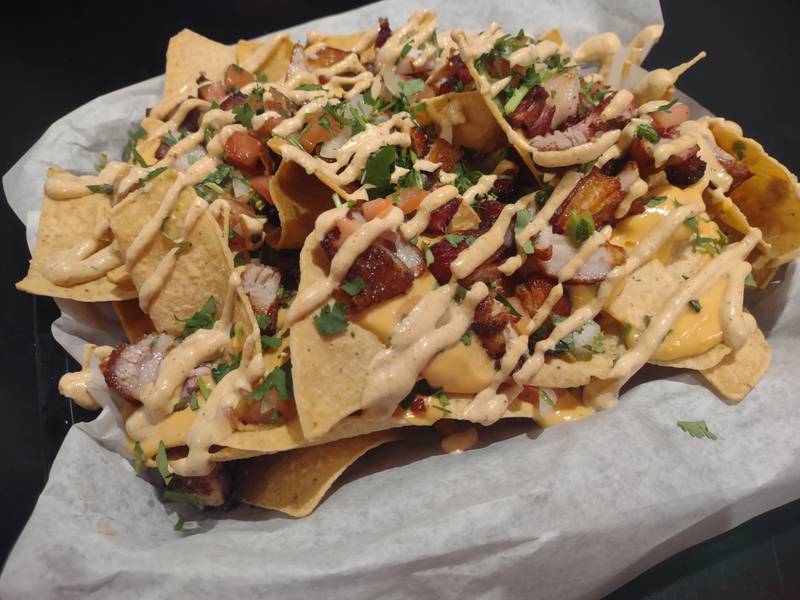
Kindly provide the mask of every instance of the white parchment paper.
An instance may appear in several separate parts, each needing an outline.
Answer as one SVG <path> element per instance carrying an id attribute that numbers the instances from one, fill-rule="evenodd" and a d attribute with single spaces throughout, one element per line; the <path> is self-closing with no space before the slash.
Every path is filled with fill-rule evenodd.
<path id="1" fill-rule="evenodd" d="M 120 454 L 121 430 L 118 416 L 107 406 L 94 422 L 72 427 L 56 459 L 46 487 L 0 578 L 0 595 L 5 598 L 176 598 L 201 597 L 330 599 L 432 597 L 477 598 L 592 598 L 601 596 L 667 556 L 800 496 L 800 414 L 795 403 L 800 382 L 796 356 L 800 327 L 800 283 L 790 267 L 782 282 L 748 300 L 773 348 L 773 362 L 763 382 L 738 406 L 727 406 L 690 374 L 650 368 L 625 392 L 618 408 L 584 421 L 541 431 L 529 423 L 505 423 L 481 433 L 481 446 L 457 457 L 440 454 L 432 435 L 419 434 L 419 444 L 381 448 L 354 466 L 313 515 L 301 521 L 246 507 L 211 515 L 161 503 L 152 484 L 134 476 L 129 461 Z M 88 172 L 98 151 L 116 155 L 126 139 L 125 132 L 159 96 L 161 77 L 101 97 L 57 121 L 2 180 L 12 208 L 28 224 L 29 244 L 33 243 L 47 165 Z M 558 25 L 573 45 L 589 34 L 613 29 L 627 42 L 643 25 L 661 21 L 656 1 L 528 1 L 493 5 L 475 0 L 429 1 L 423 4 L 440 12 L 440 31 L 456 25 L 478 30 L 494 19 L 511 31 L 523 26 L 534 33 Z M 110 343 L 122 338 L 108 311 L 62 301 L 63 316 L 52 327 L 57 340 L 76 357 L 84 340 Z M 373 26 L 379 15 L 389 16 L 394 25 L 406 19 L 419 3 L 389 0 L 338 16 L 325 18 L 291 30 L 298 37 L 313 29 L 339 33 Z M 705 419 L 719 440 L 695 440 L 677 428 L 675 421 Z M 175 532 L 176 508 L 188 519 L 185 532 Z"/>

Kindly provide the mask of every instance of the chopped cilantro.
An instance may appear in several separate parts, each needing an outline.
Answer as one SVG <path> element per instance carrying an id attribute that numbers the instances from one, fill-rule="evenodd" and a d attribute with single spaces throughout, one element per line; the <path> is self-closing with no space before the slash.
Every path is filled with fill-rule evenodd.
<path id="1" fill-rule="evenodd" d="M 555 401 L 546 390 L 540 388 L 538 396 L 539 396 L 539 403 L 543 402 L 552 407 L 555 405 Z"/>
<path id="2" fill-rule="evenodd" d="M 498 293 L 495 296 L 496 299 L 507 308 L 509 312 L 512 316 L 520 318 L 522 316 L 506 298 L 502 295 Z"/>
<path id="3" fill-rule="evenodd" d="M 272 322 L 271 316 L 260 314 L 256 316 L 257 323 L 260 329 L 263 330 L 267 328 Z"/>
<path id="4" fill-rule="evenodd" d="M 167 133 L 167 134 L 161 137 L 161 142 L 167 145 L 171 146 L 176 144 L 178 140 L 170 133 Z"/>
<path id="5" fill-rule="evenodd" d="M 475 236 L 466 236 L 458 234 L 446 234 L 444 238 L 453 248 L 457 247 L 461 242 L 465 242 L 469 246 L 473 244 L 476 240 Z"/>
<path id="6" fill-rule="evenodd" d="M 261 342 L 262 350 L 272 350 L 276 349 L 281 346 L 282 340 L 280 337 L 275 336 L 261 335 Z"/>
<path id="7" fill-rule="evenodd" d="M 235 268 L 236 267 L 243 266 L 246 264 L 246 260 L 244 254 L 241 252 L 237 252 L 234 256 L 234 260 L 233 260 Z"/>
<path id="8" fill-rule="evenodd" d="M 459 284 L 458 283 L 454 297 L 454 301 L 459 304 L 465 299 L 467 291 L 466 288 Z"/>
<path id="9" fill-rule="evenodd" d="M 195 411 L 199 410 L 199 405 L 196 391 L 193 391 L 190 397 L 189 402 L 190 410 Z"/>
<path id="10" fill-rule="evenodd" d="M 110 184 L 100 184 L 98 185 L 86 185 L 90 192 L 95 193 L 99 193 L 111 195 L 113 192 L 113 186 Z"/>
<path id="11" fill-rule="evenodd" d="M 204 400 L 208 400 L 211 393 L 211 390 L 210 390 L 202 377 L 197 377 L 197 382 L 200 393 Z"/>
<path id="12" fill-rule="evenodd" d="M 145 463 L 145 457 L 142 449 L 140 444 L 137 440 L 134 445 L 134 468 L 136 473 L 139 474 L 143 470 Z"/>
<path id="13" fill-rule="evenodd" d="M 470 346 L 472 341 L 472 335 L 470 330 L 467 330 L 461 338 L 461 343 L 466 346 Z"/>
<path id="14" fill-rule="evenodd" d="M 552 185 L 546 184 L 535 193 L 534 199 L 536 204 L 539 208 L 543 207 L 550 197 L 554 189 Z"/>
<path id="15" fill-rule="evenodd" d="M 644 139 L 652 143 L 657 143 L 660 139 L 659 135 L 654 128 L 650 124 L 646 123 L 642 123 L 636 128 L 635 135 L 637 138 Z"/>
<path id="16" fill-rule="evenodd" d="M 343 204 L 341 198 L 338 194 L 334 192 L 332 195 L 332 200 L 335 207 L 340 208 Z"/>
<path id="17" fill-rule="evenodd" d="M 320 125 L 326 132 L 331 133 L 332 133 L 332 129 L 329 118 L 327 115 L 322 115 L 319 119 L 318 121 Z"/>
<path id="18" fill-rule="evenodd" d="M 227 374 L 239 367 L 241 358 L 241 355 L 235 355 L 229 363 L 221 362 L 216 366 L 211 369 L 211 374 L 215 383 L 219 383 Z"/>
<path id="19" fill-rule="evenodd" d="M 655 207 L 664 202 L 668 197 L 664 195 L 660 195 L 651 198 L 645 202 L 645 206 L 650 208 Z"/>
<path id="20" fill-rule="evenodd" d="M 132 157 L 136 163 L 140 166 L 144 168 L 148 167 L 148 164 L 146 162 L 136 149 L 134 146 L 131 150 Z"/>
<path id="21" fill-rule="evenodd" d="M 184 323 L 183 337 L 190 335 L 199 329 L 209 329 L 213 327 L 214 321 L 214 315 L 216 311 L 216 303 L 213 297 L 209 297 L 204 306 L 190 317 L 184 320 L 178 319 Z"/>
<path id="22" fill-rule="evenodd" d="M 531 222 L 532 218 L 530 210 L 526 209 L 520 209 L 516 214 L 516 218 L 514 227 L 514 231 L 518 234 L 524 230 L 527 225 Z"/>
<path id="23" fill-rule="evenodd" d="M 313 321 L 316 328 L 319 333 L 324 336 L 328 336 L 343 332 L 348 328 L 348 311 L 346 305 L 337 301 L 332 305 L 328 304 L 323 307 L 319 314 L 314 316 Z"/>
<path id="24" fill-rule="evenodd" d="M 258 83 L 266 83 L 268 82 L 268 78 L 266 74 L 262 73 L 255 73 L 255 78 Z"/>
<path id="25" fill-rule="evenodd" d="M 744 142 L 741 140 L 737 140 L 733 143 L 732 148 L 738 160 L 742 160 L 745 156 L 745 150 L 746 148 Z"/>
<path id="26" fill-rule="evenodd" d="M 748 274 L 745 279 L 745 285 L 748 287 L 753 288 L 757 287 L 757 284 L 752 274 L 753 273 L 748 273 Z"/>
<path id="27" fill-rule="evenodd" d="M 362 179 L 362 184 L 371 184 L 375 189 L 376 193 L 380 193 L 388 187 L 390 183 L 391 175 L 397 156 L 395 146 L 387 145 L 370 155 L 366 162 L 364 173 Z"/>
<path id="28" fill-rule="evenodd" d="M 306 83 L 299 85 L 295 89 L 302 91 L 314 91 L 323 90 L 323 86 L 319 84 Z"/>
<path id="29" fill-rule="evenodd" d="M 412 44 L 408 41 L 402 48 L 400 55 L 400 58 L 405 58 L 408 54 L 412 48 Z"/>
<path id="30" fill-rule="evenodd" d="M 422 247 L 424 254 L 426 265 L 430 266 L 434 261 L 435 259 L 430 247 L 427 243 L 423 242 Z"/>
<path id="31" fill-rule="evenodd" d="M 341 289 L 351 296 L 355 296 L 364 289 L 365 285 L 364 281 L 361 277 L 357 277 L 352 280 L 348 282 L 341 284 Z"/>
<path id="32" fill-rule="evenodd" d="M 148 182 L 156 178 L 168 168 L 166 167 L 159 167 L 148 172 L 146 176 L 139 179 L 138 181 L 139 185 L 144 185 Z"/>
<path id="33" fill-rule="evenodd" d="M 622 343 L 624 343 L 630 332 L 632 328 L 632 326 L 630 323 L 626 323 L 623 328 L 618 337 L 619 341 Z"/>
<path id="34" fill-rule="evenodd" d="M 584 211 L 580 213 L 573 211 L 570 215 L 565 228 L 566 233 L 575 246 L 580 246 L 591 236 L 594 231 L 594 222 L 591 213 Z"/>
<path id="35" fill-rule="evenodd" d="M 140 126 L 135 129 L 128 130 L 128 136 L 129 140 L 122 152 L 122 160 L 126 162 L 130 161 L 137 142 L 139 140 L 145 137 L 147 133 L 145 129 Z"/>
<path id="36" fill-rule="evenodd" d="M 697 313 L 701 312 L 702 308 L 701 304 L 697 299 L 693 299 L 688 302 L 688 303 L 691 308 Z"/>
<path id="37" fill-rule="evenodd" d="M 240 106 L 234 107 L 232 111 L 236 121 L 244 126 L 248 129 L 253 129 L 252 120 L 255 115 L 255 112 L 249 104 L 245 103 Z"/>
<path id="38" fill-rule="evenodd" d="M 172 479 L 172 475 L 170 471 L 169 462 L 166 453 L 166 448 L 162 439 L 159 443 L 158 450 L 156 456 L 156 463 L 160 474 L 165 484 L 169 484 Z"/>
<path id="39" fill-rule="evenodd" d="M 98 156 L 98 162 L 94 166 L 95 171 L 99 173 L 107 166 L 108 160 L 106 153 L 100 153 Z"/>
<path id="40" fill-rule="evenodd" d="M 183 516 L 179 514 L 178 519 L 175 525 L 174 526 L 174 530 L 177 531 L 182 531 L 184 527 L 185 521 Z"/>
<path id="41" fill-rule="evenodd" d="M 288 400 L 293 394 L 293 389 L 290 366 L 287 362 L 288 364 L 276 367 L 266 376 L 262 382 L 256 389 L 249 393 L 250 398 L 257 401 L 262 401 L 267 393 L 273 388 L 281 400 Z"/>
<path id="42" fill-rule="evenodd" d="M 713 440 L 718 440 L 717 436 L 709 430 L 707 424 L 703 419 L 699 421 L 678 421 L 677 425 L 679 428 L 693 437 L 698 439 L 705 438 Z"/>
<path id="43" fill-rule="evenodd" d="M 193 494 L 189 493 L 170 490 L 166 490 L 164 493 L 164 500 L 168 502 L 176 502 L 188 504 L 199 510 L 203 509 L 204 504 L 201 498 Z"/>
<path id="44" fill-rule="evenodd" d="M 660 106 L 653 111 L 653 112 L 670 111 L 673 106 L 678 102 L 677 98 L 674 99 L 668 103 Z"/>

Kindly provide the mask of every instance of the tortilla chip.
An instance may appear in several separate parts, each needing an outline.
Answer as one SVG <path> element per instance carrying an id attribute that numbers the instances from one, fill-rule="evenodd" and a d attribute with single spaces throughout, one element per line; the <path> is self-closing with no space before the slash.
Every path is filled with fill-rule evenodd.
<path id="1" fill-rule="evenodd" d="M 277 249 L 294 248 L 301 248 L 307 236 L 313 231 L 316 218 L 323 212 L 333 207 L 331 189 L 313 175 L 308 175 L 299 164 L 284 159 L 270 182 L 270 195 L 278 212 L 280 223 L 280 231 L 276 230 L 270 237 L 280 236 L 276 241 L 270 240 L 272 246 Z"/>
<path id="2" fill-rule="evenodd" d="M 264 74 L 269 82 L 276 82 L 282 80 L 285 76 L 291 61 L 293 43 L 290 37 L 284 33 L 270 38 L 264 42 L 240 40 L 235 47 L 235 56 L 237 65 L 244 66 L 253 55 L 262 48 L 266 49 L 266 54 L 257 66 L 248 65 L 250 72 Z"/>
<path id="3" fill-rule="evenodd" d="M 458 209 L 447 227 L 448 231 L 453 232 L 462 231 L 468 229 L 477 229 L 480 224 L 480 218 L 476 211 L 467 203 L 463 201 L 459 203 Z"/>
<path id="4" fill-rule="evenodd" d="M 616 336 L 605 335 L 603 340 L 604 352 L 593 353 L 589 361 L 571 361 L 560 358 L 555 358 L 546 362 L 536 374 L 529 384 L 535 386 L 553 388 L 564 388 L 577 387 L 587 384 L 593 378 L 606 378 L 610 373 L 615 359 L 623 353 L 625 349 Z"/>
<path id="5" fill-rule="evenodd" d="M 669 361 L 649 360 L 650 364 L 674 368 L 682 368 L 695 370 L 699 371 L 712 368 L 720 363 L 733 350 L 722 342 L 703 353 L 698 355 Z"/>
<path id="6" fill-rule="evenodd" d="M 234 47 L 218 43 L 188 29 L 184 29 L 170 39 L 167 51 L 164 84 L 164 96 L 169 96 L 179 91 L 183 85 L 195 82 L 203 71 L 210 81 L 222 79 L 225 69 L 231 64 L 235 62 L 236 57 Z"/>
<path id="7" fill-rule="evenodd" d="M 155 331 L 155 327 L 149 317 L 141 310 L 137 299 L 112 302 L 112 307 L 119 320 L 129 342 L 133 343 L 137 341 L 147 334 Z"/>
<path id="8" fill-rule="evenodd" d="M 703 370 L 702 374 L 721 396 L 732 402 L 738 402 L 747 395 L 764 375 L 770 363 L 771 357 L 771 350 L 762 332 L 755 326 L 745 345 L 741 348 L 725 356 L 721 362 L 712 368 Z"/>
<path id="9" fill-rule="evenodd" d="M 315 40 L 315 42 L 320 42 L 327 46 L 348 52 L 354 51 L 356 46 L 362 39 L 365 34 L 370 33 L 373 40 L 377 37 L 378 32 L 377 28 L 369 32 L 365 31 L 351 34 L 333 35 L 324 35 Z M 375 56 L 375 51 L 374 42 L 366 47 L 359 55 L 359 59 L 362 64 L 374 62 Z M 315 66 L 313 59 L 308 59 L 312 66 Z"/>
<path id="10" fill-rule="evenodd" d="M 741 128 L 735 123 L 719 118 L 712 118 L 707 121 L 718 144 L 725 150 L 736 157 L 738 149 L 743 161 L 754 175 L 730 193 L 731 199 L 746 217 L 748 222 L 761 230 L 768 248 L 762 248 L 761 252 L 770 259 L 769 266 L 774 267 L 791 261 L 800 254 L 800 186 L 796 177 L 776 160 L 769 156 L 757 141 L 744 137 Z"/>
<path id="11" fill-rule="evenodd" d="M 152 165 L 159 161 L 154 155 L 162 142 L 160 137 L 152 138 L 149 137 L 165 123 L 161 120 L 150 117 L 145 117 L 140 124 L 141 128 L 148 134 L 136 143 L 136 149 L 146 164 Z"/>
<path id="12" fill-rule="evenodd" d="M 431 123 L 435 125 L 438 135 L 452 129 L 452 143 L 457 147 L 467 147 L 489 153 L 507 144 L 504 133 L 484 102 L 478 91 L 469 92 L 453 92 L 425 100 L 425 108 L 417 114 L 420 125 L 424 127 Z"/>
<path id="13" fill-rule="evenodd" d="M 85 240 L 93 238 L 96 220 L 99 211 L 110 210 L 110 197 L 104 194 L 92 194 L 87 196 L 66 200 L 55 200 L 45 196 L 38 227 L 37 240 L 27 275 L 15 285 L 19 290 L 33 294 L 89 302 L 113 301 L 135 298 L 138 293 L 132 287 L 120 286 L 103 275 L 95 280 L 67 287 L 57 285 L 49 281 L 43 274 L 44 267 L 49 258 L 59 251 L 70 248 Z"/>
<path id="14" fill-rule="evenodd" d="M 687 248 L 682 252 L 673 254 L 673 262 L 666 267 L 657 259 L 650 260 L 627 278 L 622 289 L 610 304 L 606 307 L 605 312 L 624 325 L 630 324 L 631 328 L 626 341 L 629 347 L 634 344 L 638 335 L 646 328 L 648 319 L 658 314 L 669 297 L 676 293 L 683 277 L 691 277 L 711 258 L 703 253 L 696 253 Z M 727 283 L 722 277 L 697 298 L 701 308 L 699 313 L 687 308 L 648 362 L 679 368 L 707 369 L 720 361 L 731 350 L 726 347 L 716 350 L 723 339 L 718 307 L 722 299 Z"/>
<path id="15" fill-rule="evenodd" d="M 245 464 L 241 474 L 240 497 L 246 503 L 268 509 L 273 509 L 295 517 L 306 517 L 315 509 L 331 486 L 347 468 L 368 451 L 387 442 L 394 441 L 400 438 L 399 432 L 387 431 L 342 440 L 319 446 L 295 450 L 275 456 L 252 459 Z"/>
<path id="16" fill-rule="evenodd" d="M 512 139 L 514 139 L 515 133 L 512 127 L 506 120 L 488 93 L 488 89 L 485 93 L 479 90 L 485 106 L 493 117 L 495 122 L 501 129 L 507 139 L 506 143 L 510 143 L 515 149 L 531 172 L 538 176 L 540 172 L 534 163 L 530 152 L 513 144 Z M 476 83 L 480 81 L 480 75 L 474 65 L 474 58 L 470 57 L 466 51 L 469 45 L 465 34 L 461 31 L 455 31 L 451 35 L 458 46 L 462 57 L 473 79 Z"/>
<path id="17" fill-rule="evenodd" d="M 158 331 L 178 335 L 183 329 L 182 319 L 186 319 L 203 307 L 210 296 L 216 300 L 218 317 L 227 293 L 228 279 L 233 267 L 232 258 L 218 225 L 210 213 L 204 212 L 188 236 L 192 246 L 178 254 L 175 266 L 161 290 L 152 301 L 147 312 Z M 147 186 L 133 192 L 112 210 L 110 217 L 111 226 L 120 246 L 121 252 L 125 253 L 143 226 L 157 211 L 165 194 L 177 177 L 175 170 L 168 170 L 157 177 Z M 172 248 L 173 243 L 157 234 L 136 263 L 127 265 L 137 289 L 141 288 L 146 279 L 154 272 L 161 260 Z M 183 189 L 164 229 L 174 239 L 180 236 L 180 227 L 195 196 L 192 189 Z"/>

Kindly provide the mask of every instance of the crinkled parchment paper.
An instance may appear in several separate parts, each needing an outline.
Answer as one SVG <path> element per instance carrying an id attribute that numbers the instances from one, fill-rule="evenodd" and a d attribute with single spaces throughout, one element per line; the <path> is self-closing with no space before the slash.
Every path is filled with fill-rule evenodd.
<path id="1" fill-rule="evenodd" d="M 800 286 L 791 267 L 783 282 L 758 295 L 751 305 L 773 348 L 773 362 L 763 382 L 738 406 L 727 406 L 690 374 L 651 368 L 625 392 L 618 408 L 584 421 L 541 431 L 531 423 L 505 423 L 481 434 L 481 447 L 457 456 L 441 455 L 432 436 L 420 435 L 420 443 L 384 447 L 356 465 L 313 515 L 300 521 L 242 506 L 225 514 L 203 514 L 179 507 L 188 522 L 183 533 L 173 532 L 176 505 L 162 505 L 150 483 L 134 476 L 129 460 L 118 454 L 122 434 L 117 416 L 107 407 L 93 423 L 72 427 L 55 461 L 46 487 L 0 578 L 0 596 L 11 598 L 81 597 L 150 598 L 218 597 L 303 598 L 500 597 L 569 599 L 599 597 L 667 556 L 800 495 L 800 411 L 797 407 L 798 374 L 796 354 L 800 335 Z M 126 131 L 159 96 L 160 77 L 99 98 L 56 122 L 2 180 L 10 203 L 27 227 L 32 244 L 47 165 L 88 172 L 98 152 L 119 153 Z M 440 31 L 456 25 L 477 30 L 495 19 L 509 30 L 560 27 L 573 45 L 591 33 L 614 29 L 626 42 L 644 25 L 661 21 L 657 2 L 625 1 L 586 3 L 576 0 L 485 3 L 472 0 L 447 3 L 430 0 L 424 4 L 440 12 Z M 53 326 L 54 336 L 76 357 L 83 339 L 111 343 L 122 338 L 106 312 L 61 302 L 64 314 Z M 405 20 L 417 4 L 391 0 L 294 28 L 297 37 L 312 29 L 342 32 L 373 26 L 379 14 L 389 16 L 393 24 Z M 676 421 L 705 419 L 719 440 L 694 440 L 676 426 Z M 699 48 L 700 40 L 687 46 L 687 56 Z"/>

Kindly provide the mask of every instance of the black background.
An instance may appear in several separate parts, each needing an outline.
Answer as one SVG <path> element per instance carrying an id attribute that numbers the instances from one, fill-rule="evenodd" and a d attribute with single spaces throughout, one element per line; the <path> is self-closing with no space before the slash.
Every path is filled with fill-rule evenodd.
<path id="1" fill-rule="evenodd" d="M 0 172 L 5 173 L 53 121 L 98 95 L 162 73 L 168 38 L 184 26 L 226 44 L 360 5 L 365 2 L 233 1 L 206 3 L 139 2 L 123 4 L 99 3 L 19 4 L 4 13 L 0 27 L 2 110 L 0 124 Z M 797 71 L 800 43 L 796 34 L 800 13 L 799 2 L 702 2 L 698 0 L 663 0 L 666 33 L 644 65 L 670 67 L 705 49 L 710 55 L 681 78 L 679 86 L 713 112 L 734 120 L 796 174 L 800 171 L 800 155 L 797 151 L 798 119 Z M 0 293 L 0 356 L 2 407 L 0 427 L 0 561 L 4 560 L 36 501 L 61 440 L 72 422 L 91 417 L 58 395 L 56 384 L 68 361 L 50 334 L 50 324 L 59 314 L 52 300 L 17 293 L 12 284 L 24 276 L 28 257 L 23 228 L 4 201 L 0 205 L 0 235 L 2 287 Z M 616 599 L 741 598 L 800 599 L 800 500 L 764 515 L 733 531 L 684 552 L 645 573 L 610 597 Z M 533 31 L 547 28 L 533 14 L 525 26 Z"/>

